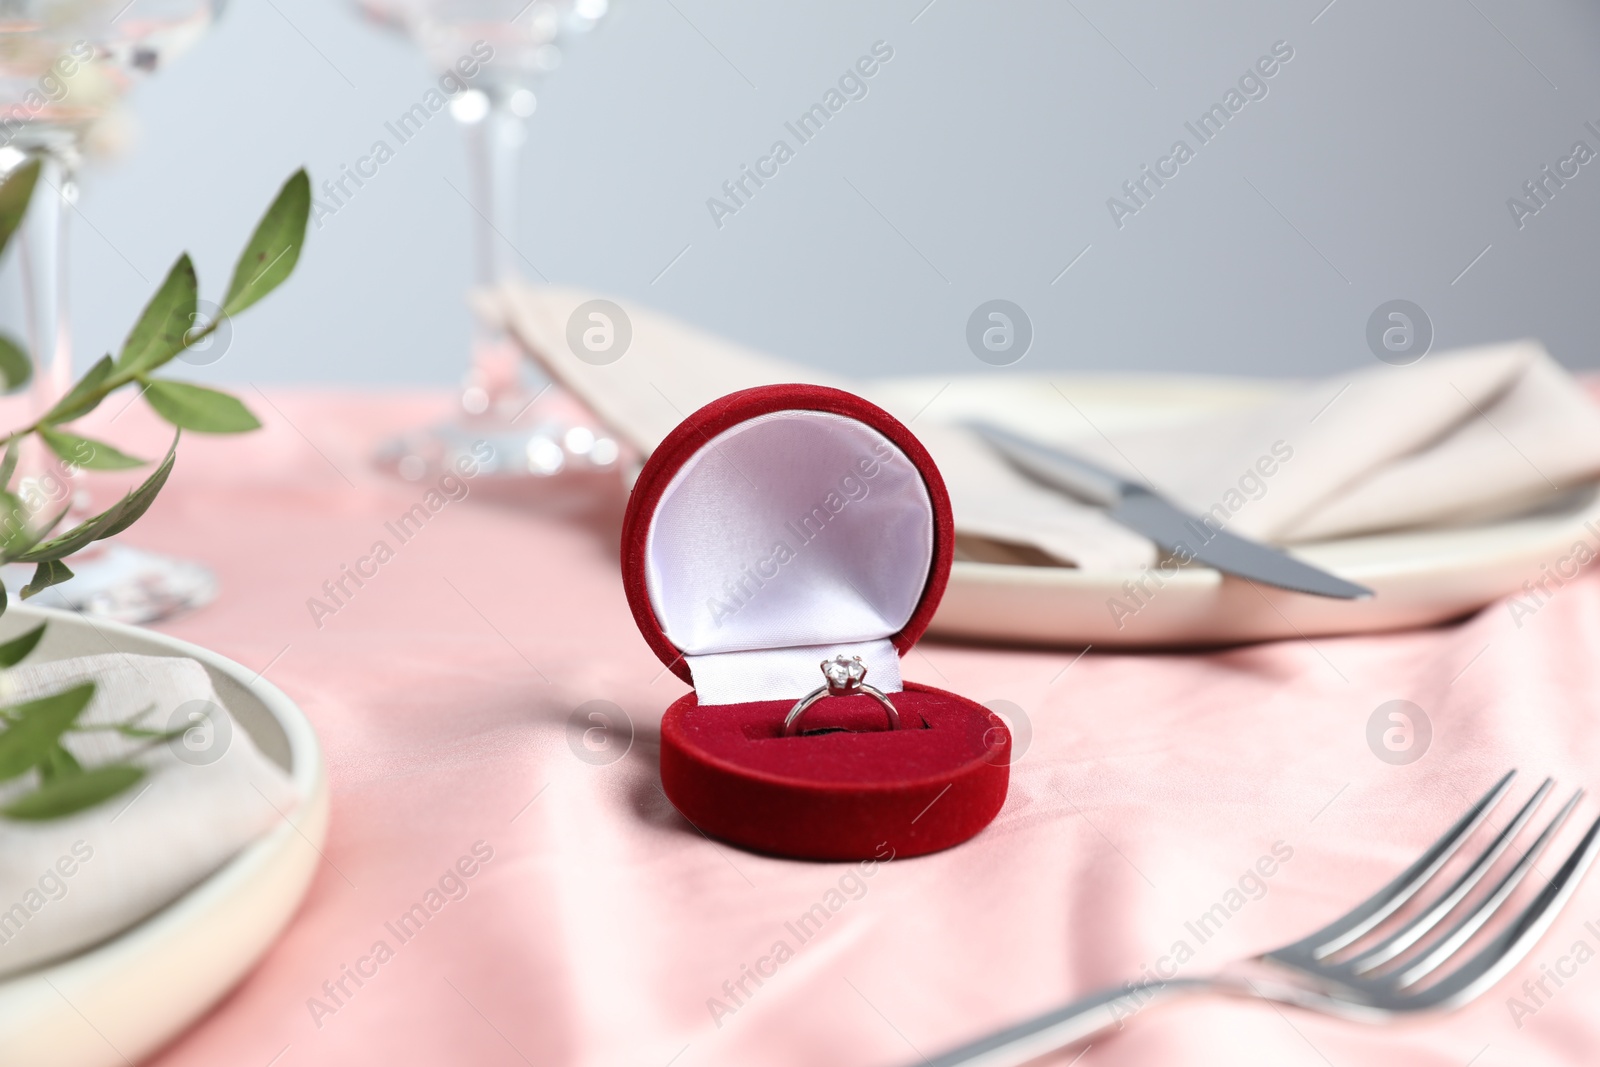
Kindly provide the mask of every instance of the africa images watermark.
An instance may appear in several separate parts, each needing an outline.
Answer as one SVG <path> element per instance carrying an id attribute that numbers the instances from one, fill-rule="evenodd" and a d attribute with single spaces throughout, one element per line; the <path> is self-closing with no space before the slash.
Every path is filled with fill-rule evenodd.
<path id="1" fill-rule="evenodd" d="M 1521 629 L 1526 619 L 1534 615 L 1553 598 L 1560 589 L 1579 576 L 1583 568 L 1600 556 L 1600 529 L 1593 520 L 1584 524 L 1584 528 L 1593 540 L 1575 540 L 1566 553 L 1552 562 L 1541 565 L 1539 578 L 1526 580 L 1522 585 L 1523 596 L 1513 595 L 1506 600 L 1507 608 L 1516 629 Z"/>
<path id="2" fill-rule="evenodd" d="M 1020 305 L 1006 299 L 993 299 L 980 304 L 969 316 L 965 330 L 968 347 L 979 360 L 991 366 L 1009 366 L 1021 360 L 1030 349 L 1034 334 L 1031 319 Z"/>
<path id="3" fill-rule="evenodd" d="M 1430 748 L 1433 737 L 1432 720 L 1420 706 L 1410 700 L 1394 699 L 1378 705 L 1367 719 L 1365 735 L 1369 749 L 1378 759 L 1393 766 L 1405 766 L 1420 760 Z"/>
<path id="4" fill-rule="evenodd" d="M 59 508 L 53 519 L 59 522 L 73 493 L 73 480 L 90 467 L 97 451 L 96 443 L 80 438 L 61 453 L 51 452 L 44 456 L 44 462 L 35 472 L 25 476 L 19 481 L 16 494 L 20 506 L 0 517 L 0 542 L 7 541 L 26 533 L 28 527 L 35 525 L 47 510 Z"/>
<path id="5" fill-rule="evenodd" d="M 1261 56 L 1222 97 L 1194 121 L 1184 123 L 1186 129 L 1196 140 L 1193 146 L 1184 138 L 1176 139 L 1168 154 L 1157 159 L 1153 165 L 1142 165 L 1139 175 L 1122 184 L 1122 192 L 1126 198 L 1108 197 L 1106 205 L 1112 222 L 1119 231 L 1125 226 L 1125 219 L 1139 213 L 1165 184 L 1178 176 L 1181 167 L 1195 158 L 1199 148 L 1214 140 L 1247 103 L 1264 99 L 1269 93 L 1268 83 L 1296 54 L 1288 41 L 1279 40 L 1272 45 L 1270 54 Z"/>
<path id="6" fill-rule="evenodd" d="M 1576 940 L 1567 952 L 1558 957 L 1553 964 L 1539 963 L 1540 977 L 1524 980 L 1521 986 L 1521 996 L 1512 995 L 1507 998 L 1506 1005 L 1511 1020 L 1519 1031 L 1525 1024 L 1526 1019 L 1538 1014 L 1570 980 L 1576 977 L 1580 968 L 1596 957 L 1596 951 L 1589 941 L 1600 944 L 1600 926 L 1592 920 L 1584 922 L 1586 936 Z M 1553 982 L 1555 989 L 1549 988 Z"/>
<path id="7" fill-rule="evenodd" d="M 737 577 L 724 580 L 723 597 L 708 597 L 707 608 L 715 625 L 721 627 L 723 620 L 736 614 L 757 597 L 766 584 L 779 578 L 785 565 L 793 561 L 806 546 L 820 537 L 849 504 L 863 500 L 870 494 L 869 482 L 881 472 L 884 465 L 895 460 L 899 453 L 886 441 L 878 440 L 872 446 L 876 459 L 864 456 L 856 460 L 853 471 L 847 472 L 838 480 L 837 487 L 828 491 L 806 514 L 784 522 L 784 529 L 793 537 L 793 545 L 785 538 L 777 538 L 764 557 L 743 565 Z"/>
<path id="8" fill-rule="evenodd" d="M 737 977 L 724 981 L 721 989 L 724 999 L 709 997 L 705 1004 L 713 1022 L 720 1029 L 726 1016 L 733 1015 L 746 1006 L 767 979 L 774 977 L 782 965 L 795 957 L 797 951 L 816 936 L 827 922 L 849 903 L 860 901 L 868 892 L 867 880 L 875 876 L 879 864 L 895 859 L 895 850 L 885 842 L 877 847 L 874 858 L 863 860 L 840 876 L 819 900 L 793 920 L 783 923 L 787 937 L 781 937 L 774 942 L 767 953 L 757 958 L 754 964 L 742 964 Z"/>
<path id="9" fill-rule="evenodd" d="M 1280 839 L 1272 844 L 1269 852 L 1260 856 L 1219 899 L 1195 918 L 1184 923 L 1185 932 L 1195 940 L 1192 945 L 1187 937 L 1178 937 L 1167 952 L 1150 965 L 1141 965 L 1139 978 L 1124 984 L 1125 995 L 1110 1004 L 1111 1015 L 1120 1028 L 1122 1023 L 1143 1008 L 1155 994 L 1152 988 L 1176 977 L 1183 965 L 1195 957 L 1197 947 L 1202 946 L 1217 935 L 1227 923 L 1250 903 L 1264 899 L 1269 890 L 1268 881 L 1294 857 L 1294 849 Z"/>
<path id="10" fill-rule="evenodd" d="M 385 122 L 385 128 L 396 140 L 394 147 L 384 138 L 375 139 L 367 154 L 357 158 L 353 166 L 341 164 L 337 178 L 323 180 L 320 186 L 325 199 L 312 199 L 312 217 L 318 229 L 322 228 L 325 218 L 335 215 L 348 204 L 366 183 L 378 175 L 382 166 L 396 157 L 397 150 L 419 134 L 431 118 L 446 107 L 450 98 L 470 88 L 470 82 L 494 56 L 494 48 L 482 39 L 473 43 L 468 53 L 459 58 L 453 68 L 446 70 L 438 79 L 437 88 L 430 87 L 419 101 L 403 112 L 392 122 Z"/>
<path id="11" fill-rule="evenodd" d="M 94 57 L 94 47 L 84 40 L 75 42 L 40 75 L 34 88 L 24 93 L 20 101 L 5 109 L 0 116 L 0 146 L 7 145 L 51 103 L 59 103 L 70 94 L 70 81 L 78 72 L 81 65 Z"/>
<path id="12" fill-rule="evenodd" d="M 1281 439 L 1273 443 L 1268 454 L 1261 455 L 1240 477 L 1235 487 L 1227 490 L 1220 501 L 1195 519 L 1186 523 L 1186 528 L 1193 533 L 1196 545 L 1202 547 L 1224 530 L 1229 519 L 1245 507 L 1247 502 L 1261 499 L 1268 491 L 1268 480 L 1295 455 L 1293 448 Z M 1176 548 L 1154 566 L 1146 565 L 1138 578 L 1123 582 L 1124 597 L 1109 597 L 1105 604 L 1118 630 L 1123 629 L 1128 619 L 1138 615 L 1153 599 L 1156 594 L 1182 567 L 1196 558 L 1196 550 L 1185 543 L 1179 543 Z"/>
<path id="13" fill-rule="evenodd" d="M 598 767 L 610 765 L 625 757 L 632 747 L 635 733 L 632 720 L 625 710 L 609 700 L 593 699 L 579 705 L 568 717 L 566 728 L 567 743 L 574 756 L 588 765 Z"/>
<path id="14" fill-rule="evenodd" d="M 495 457 L 494 447 L 481 439 L 472 446 L 472 454 L 459 457 L 455 465 L 456 473 L 446 472 L 440 476 L 435 487 L 427 490 L 422 499 L 393 521 L 384 523 L 384 530 L 396 540 L 393 546 L 384 538 L 377 539 L 365 553 L 352 564 L 340 564 L 339 575 L 321 584 L 325 599 L 314 596 L 307 598 L 306 605 L 312 621 L 318 630 L 324 627 L 324 618 L 335 615 L 349 605 L 366 582 L 377 577 L 382 567 L 396 557 L 399 548 L 410 542 L 434 516 L 440 513 L 449 503 L 464 500 L 470 491 L 469 481 L 480 473 L 481 467 Z"/>
<path id="15" fill-rule="evenodd" d="M 317 1029 L 323 1028 L 326 1018 L 343 1010 L 366 984 L 377 977 L 382 966 L 394 959 L 399 949 L 415 938 L 429 922 L 450 903 L 464 900 L 470 892 L 469 882 L 496 856 L 493 847 L 484 840 L 473 842 L 469 853 L 461 856 L 423 893 L 421 898 L 396 918 L 382 924 L 386 936 L 375 940 L 366 953 L 356 959 L 353 965 L 341 964 L 337 975 L 322 984 L 321 995 L 307 998 L 306 1006 Z"/>
<path id="16" fill-rule="evenodd" d="M 1507 197 L 1506 206 L 1518 230 L 1525 228 L 1528 219 L 1540 213 L 1568 183 L 1579 175 L 1581 167 L 1596 158 L 1597 152 L 1585 140 L 1579 139 L 1574 142 L 1566 156 L 1558 158 L 1553 169 L 1549 164 L 1543 165 L 1538 175 L 1522 184 L 1521 196 Z M 1600 140 L 1600 129 L 1591 121 L 1584 121 L 1584 129 Z"/>
<path id="17" fill-rule="evenodd" d="M 81 839 L 71 845 L 69 851 L 61 856 L 39 876 L 35 886 L 30 886 L 13 905 L 0 913 L 0 948 L 15 938 L 36 915 L 50 904 L 66 897 L 70 889 L 68 880 L 78 872 L 80 866 L 88 863 L 94 856 L 94 849 Z"/>
<path id="18" fill-rule="evenodd" d="M 707 199 L 706 206 L 717 229 L 722 229 L 726 217 L 734 215 L 753 198 L 754 193 L 779 174 L 781 167 L 795 157 L 798 147 L 807 144 L 821 132 L 824 126 L 850 102 L 863 99 L 869 94 L 868 80 L 876 75 L 894 56 L 894 50 L 885 40 L 873 42 L 869 55 L 863 55 L 838 78 L 837 87 L 830 87 L 823 95 L 821 102 L 812 105 L 793 121 L 784 122 L 785 129 L 796 139 L 793 147 L 786 138 L 775 139 L 766 154 L 756 159 L 753 166 L 742 164 L 738 175 L 722 184 L 721 191 L 726 200 L 714 196 Z"/>

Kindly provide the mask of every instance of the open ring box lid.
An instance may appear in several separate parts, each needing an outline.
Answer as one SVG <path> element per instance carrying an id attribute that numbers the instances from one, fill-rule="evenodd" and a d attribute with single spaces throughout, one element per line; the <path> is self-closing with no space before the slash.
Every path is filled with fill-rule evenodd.
<path id="1" fill-rule="evenodd" d="M 985 827 L 1005 802 L 1011 738 L 1003 721 L 970 698 L 901 680 L 899 659 L 925 630 L 947 583 L 955 535 L 947 492 L 932 459 L 911 433 L 888 413 L 850 393 L 810 385 L 777 385 L 731 393 L 690 415 L 654 451 L 637 480 L 624 521 L 621 566 L 630 607 L 647 642 L 669 668 L 696 688 L 667 709 L 661 727 L 661 777 L 666 795 L 688 820 L 705 833 L 764 853 L 839 860 L 924 854 L 962 842 Z M 820 661 L 839 655 L 862 657 L 869 684 L 883 691 L 899 711 L 900 729 L 890 731 L 885 709 L 865 694 L 824 699 L 806 711 L 797 736 L 783 737 L 783 720 L 796 701 L 824 684 Z"/>

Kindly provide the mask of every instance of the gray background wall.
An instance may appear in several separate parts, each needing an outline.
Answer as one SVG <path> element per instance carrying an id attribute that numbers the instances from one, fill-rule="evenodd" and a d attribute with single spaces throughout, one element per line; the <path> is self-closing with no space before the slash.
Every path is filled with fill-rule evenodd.
<path id="1" fill-rule="evenodd" d="M 516 248 L 547 277 L 649 304 L 776 354 L 865 375 L 982 369 L 963 339 L 967 317 L 981 301 L 1003 296 L 1028 311 L 1037 339 L 1019 369 L 1148 369 L 1306 376 L 1370 362 L 1364 324 L 1378 303 L 1406 297 L 1428 310 L 1440 347 L 1535 334 L 1570 366 L 1598 366 L 1595 252 L 1600 232 L 1600 160 L 1590 165 L 1519 231 L 1505 201 L 1581 138 L 1600 151 L 1584 120 L 1600 121 L 1600 9 L 1578 0 L 1334 0 L 1281 2 L 858 0 L 750 4 L 719 0 L 614 0 L 613 15 L 547 84 L 531 126 Z M 237 0 L 211 38 L 133 93 L 141 131 L 129 153 L 89 169 L 73 235 L 75 318 L 81 357 L 114 347 L 177 252 L 191 249 L 214 297 L 258 212 L 297 165 L 325 177 L 358 157 L 431 82 L 418 52 L 328 0 Z M 235 382 L 443 383 L 463 370 L 470 212 L 448 182 L 467 188 L 460 135 L 441 115 L 311 239 L 296 279 L 238 323 L 232 351 L 200 376 Z M 880 39 L 895 56 L 840 115 L 719 231 L 704 203 Z M 1171 144 L 1279 39 L 1295 57 L 1138 215 L 1115 227 L 1105 201 Z"/>

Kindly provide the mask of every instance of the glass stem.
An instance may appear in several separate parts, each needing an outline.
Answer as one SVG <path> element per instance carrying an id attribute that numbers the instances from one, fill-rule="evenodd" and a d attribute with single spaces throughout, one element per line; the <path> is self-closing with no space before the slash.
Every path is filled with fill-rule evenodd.
<path id="1" fill-rule="evenodd" d="M 475 284 L 480 288 L 491 288 L 518 276 L 512 243 L 516 230 L 516 200 L 518 169 L 527 132 L 525 120 L 511 111 L 499 94 L 479 92 L 484 106 L 474 115 L 470 105 L 479 101 L 464 99 L 456 102 L 467 107 L 453 109 L 466 134 L 469 177 L 473 203 Z M 502 330 L 474 317 L 471 345 L 472 363 L 461 399 L 465 413 L 475 416 L 493 413 L 508 418 L 522 407 L 520 384 L 525 362 Z"/>
<path id="2" fill-rule="evenodd" d="M 72 377 L 71 335 L 67 301 L 67 226 L 68 202 L 76 193 L 74 172 L 66 160 L 51 152 L 40 156 L 42 164 L 38 183 L 20 230 L 20 260 L 29 348 L 34 364 L 32 395 L 35 416 L 42 414 L 70 388 Z"/>
<path id="3" fill-rule="evenodd" d="M 28 347 L 34 368 L 29 403 L 34 419 L 46 413 L 72 385 L 72 351 L 67 289 L 68 214 L 77 191 L 74 162 L 70 149 L 65 153 L 42 149 L 36 156 L 42 163 L 39 178 L 17 236 Z M 75 490 L 70 471 L 36 438 L 20 442 L 17 489 L 38 522 L 55 513 L 64 502 L 73 507 L 61 528 L 68 528 L 83 517 L 86 503 Z"/>
<path id="4" fill-rule="evenodd" d="M 518 168 L 526 138 L 525 120 L 512 113 L 506 105 L 490 97 L 487 111 L 479 121 L 463 124 L 467 135 L 469 175 L 475 206 L 475 280 L 479 286 L 490 287 L 515 276 L 514 253 L 511 244 L 517 225 L 515 191 Z"/>

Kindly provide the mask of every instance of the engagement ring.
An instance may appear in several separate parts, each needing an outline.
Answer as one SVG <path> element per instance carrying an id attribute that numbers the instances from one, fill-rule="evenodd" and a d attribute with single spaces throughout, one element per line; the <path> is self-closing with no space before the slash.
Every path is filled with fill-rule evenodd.
<path id="1" fill-rule="evenodd" d="M 784 737 L 790 737 L 798 733 L 799 720 L 812 705 L 826 697 L 865 695 L 876 699 L 886 711 L 890 730 L 899 729 L 899 715 L 885 694 L 874 687 L 863 683 L 868 670 L 859 656 L 849 658 L 839 655 L 830 660 L 821 661 L 821 667 L 826 683 L 797 702 L 788 713 L 784 722 Z"/>

